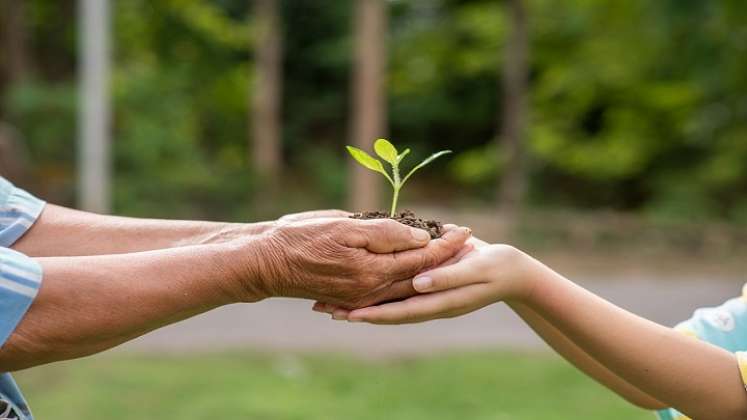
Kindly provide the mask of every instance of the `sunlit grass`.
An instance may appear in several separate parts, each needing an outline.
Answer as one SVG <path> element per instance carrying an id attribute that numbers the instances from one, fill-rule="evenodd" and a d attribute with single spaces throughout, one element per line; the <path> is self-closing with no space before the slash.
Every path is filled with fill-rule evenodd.
<path id="1" fill-rule="evenodd" d="M 108 355 L 33 369 L 16 375 L 38 419 L 72 420 L 89 419 L 256 419 L 276 420 L 306 419 L 416 420 L 452 419 L 469 420 L 492 419 L 589 419 L 622 420 L 653 419 L 652 415 L 634 408 L 583 376 L 564 362 L 549 354 L 524 354 L 501 352 L 491 352 L 380 361 L 363 361 L 341 356 L 299 355 L 218 354 L 177 356 Z"/>

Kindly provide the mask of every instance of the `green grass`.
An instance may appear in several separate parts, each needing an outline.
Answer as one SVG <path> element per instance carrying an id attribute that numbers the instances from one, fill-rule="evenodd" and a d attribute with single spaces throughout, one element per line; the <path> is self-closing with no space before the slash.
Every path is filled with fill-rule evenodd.
<path id="1" fill-rule="evenodd" d="M 577 372 L 567 364 L 550 354 L 526 354 L 490 352 L 380 361 L 363 361 L 341 356 L 297 355 L 217 354 L 178 356 L 107 355 L 19 372 L 16 376 L 39 419 L 71 420 L 90 419 L 179 419 L 330 420 L 334 419 L 369 420 L 436 420 L 440 419 L 479 420 L 559 419 L 652 420 L 652 414 L 634 408 Z"/>

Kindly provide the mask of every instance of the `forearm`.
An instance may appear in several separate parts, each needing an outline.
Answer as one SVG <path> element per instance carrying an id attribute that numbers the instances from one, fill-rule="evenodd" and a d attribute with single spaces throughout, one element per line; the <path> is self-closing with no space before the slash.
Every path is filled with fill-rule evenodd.
<path id="1" fill-rule="evenodd" d="M 37 257 L 57 256 L 104 255 L 145 251 L 191 245 L 224 242 L 242 235 L 251 235 L 261 233 L 269 227 L 272 223 L 239 224 L 197 221 L 145 219 L 100 215 L 48 204 L 35 224 L 13 247 L 24 254 Z"/>
<path id="2" fill-rule="evenodd" d="M 527 306 L 519 303 L 509 303 L 509 305 L 527 324 L 537 334 L 554 350 L 570 363 L 583 372 L 636 406 L 653 410 L 666 408 L 667 406 L 624 380 L 587 354 L 551 324 Z"/>
<path id="3" fill-rule="evenodd" d="M 237 250 L 230 244 L 187 247 L 131 254 L 84 257 L 59 257 L 38 259 L 44 270 L 44 279 L 39 294 L 20 324 L 0 351 L 0 371 L 11 371 L 54 361 L 79 357 L 107 349 L 164 325 L 178 321 L 222 305 L 235 302 L 241 291 L 235 289 L 234 281 L 240 273 L 235 272 L 236 262 L 251 259 L 251 252 L 246 249 Z"/>
<path id="4" fill-rule="evenodd" d="M 735 356 L 725 350 L 691 338 L 626 311 L 587 291 L 538 263 L 533 288 L 525 303 L 587 354 L 625 381 L 651 396 L 697 419 L 744 419 L 747 415 L 747 396 L 740 375 Z"/>

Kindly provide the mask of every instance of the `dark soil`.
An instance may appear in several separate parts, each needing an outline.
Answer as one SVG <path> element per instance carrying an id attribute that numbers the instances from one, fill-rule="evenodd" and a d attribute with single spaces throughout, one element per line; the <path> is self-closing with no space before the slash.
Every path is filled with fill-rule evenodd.
<path id="1" fill-rule="evenodd" d="M 439 238 L 443 235 L 443 227 L 441 222 L 434 220 L 426 220 L 416 217 L 415 213 L 409 210 L 405 210 L 399 213 L 398 213 L 392 218 L 388 212 L 377 211 L 358 212 L 349 217 L 356 219 L 393 219 L 405 225 L 422 229 L 428 232 L 433 240 Z"/>

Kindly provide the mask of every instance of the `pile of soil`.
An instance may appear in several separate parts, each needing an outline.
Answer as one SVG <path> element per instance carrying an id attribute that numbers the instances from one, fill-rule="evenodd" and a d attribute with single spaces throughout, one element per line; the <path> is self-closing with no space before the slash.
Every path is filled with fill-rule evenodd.
<path id="1" fill-rule="evenodd" d="M 425 230 L 429 233 L 432 239 L 440 238 L 443 234 L 443 226 L 441 222 L 436 220 L 426 220 L 418 217 L 410 210 L 405 210 L 390 218 L 389 212 L 379 211 L 356 212 L 349 218 L 358 219 L 393 219 L 405 225 Z"/>

